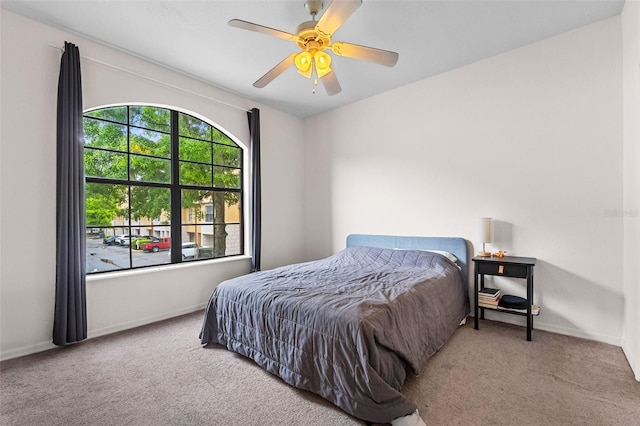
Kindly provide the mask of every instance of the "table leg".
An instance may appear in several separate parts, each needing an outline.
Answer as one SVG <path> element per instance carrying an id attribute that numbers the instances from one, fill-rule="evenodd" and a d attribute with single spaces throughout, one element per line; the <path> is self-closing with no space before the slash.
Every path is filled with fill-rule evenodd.
<path id="1" fill-rule="evenodd" d="M 479 316 L 478 301 L 478 266 L 477 262 L 474 262 L 474 329 L 478 330 L 479 328 L 479 321 L 478 314 Z"/>
<path id="2" fill-rule="evenodd" d="M 533 296 L 533 271 L 532 267 L 528 267 L 527 270 L 527 341 L 531 341 L 531 337 L 533 325 L 533 317 L 531 313 L 532 304 Z"/>

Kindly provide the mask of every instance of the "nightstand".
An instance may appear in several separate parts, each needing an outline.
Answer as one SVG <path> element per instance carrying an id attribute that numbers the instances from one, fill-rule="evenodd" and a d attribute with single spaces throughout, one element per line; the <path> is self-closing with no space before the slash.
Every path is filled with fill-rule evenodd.
<path id="1" fill-rule="evenodd" d="M 533 304 L 533 275 L 536 258 L 507 256 L 501 258 L 495 257 L 480 257 L 476 256 L 472 260 L 474 263 L 474 300 L 475 310 L 474 327 L 477 331 L 479 327 L 479 318 L 484 320 L 484 310 L 488 309 L 496 312 L 500 312 L 524 316 L 527 318 L 527 324 L 526 331 L 527 341 L 531 341 L 531 332 L 533 328 L 533 316 L 539 315 L 539 306 L 532 310 Z M 508 309 L 497 306 L 478 306 L 478 292 L 485 288 L 485 275 L 500 276 L 526 279 L 527 291 L 527 309 Z"/>

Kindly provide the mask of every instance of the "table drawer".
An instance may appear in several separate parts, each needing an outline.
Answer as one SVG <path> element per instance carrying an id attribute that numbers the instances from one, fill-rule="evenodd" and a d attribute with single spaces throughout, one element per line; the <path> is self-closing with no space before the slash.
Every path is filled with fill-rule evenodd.
<path id="1" fill-rule="evenodd" d="M 527 265 L 522 265 L 494 262 L 480 262 L 478 265 L 479 269 L 479 273 L 489 275 L 502 275 L 510 277 L 519 278 L 527 278 Z"/>

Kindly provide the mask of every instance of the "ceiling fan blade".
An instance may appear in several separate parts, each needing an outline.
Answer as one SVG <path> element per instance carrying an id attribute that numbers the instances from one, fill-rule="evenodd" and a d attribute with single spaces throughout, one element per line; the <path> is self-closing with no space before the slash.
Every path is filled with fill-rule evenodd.
<path id="1" fill-rule="evenodd" d="M 331 48 L 334 53 L 338 55 L 356 59 L 364 60 L 391 67 L 397 63 L 399 57 L 398 53 L 375 48 L 369 47 L 348 43 L 339 42 L 331 44 Z"/>
<path id="2" fill-rule="evenodd" d="M 331 96 L 341 92 L 341 87 L 338 81 L 335 72 L 333 70 L 322 77 L 321 76 L 321 80 L 326 90 L 328 95 Z"/>
<path id="3" fill-rule="evenodd" d="M 316 25 L 316 31 L 325 36 L 330 37 L 348 18 L 362 3 L 362 0 L 334 0 L 329 6 Z"/>
<path id="4" fill-rule="evenodd" d="M 288 68 L 294 64 L 295 57 L 298 53 L 297 52 L 291 54 L 279 63 L 253 84 L 254 87 L 258 88 L 262 88 L 272 81 L 281 74 Z"/>
<path id="5" fill-rule="evenodd" d="M 290 33 L 257 24 L 237 19 L 233 19 L 228 22 L 230 26 L 243 29 L 260 33 L 276 37 L 281 38 L 288 41 L 298 41 L 298 36 Z"/>

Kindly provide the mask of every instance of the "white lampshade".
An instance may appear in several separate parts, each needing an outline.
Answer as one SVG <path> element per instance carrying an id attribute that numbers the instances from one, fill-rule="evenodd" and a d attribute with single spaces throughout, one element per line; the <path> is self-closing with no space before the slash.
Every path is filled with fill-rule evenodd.
<path id="1" fill-rule="evenodd" d="M 478 228 L 478 236 L 479 242 L 484 243 L 491 243 L 493 240 L 493 233 L 492 218 L 488 217 L 484 217 L 479 219 Z"/>

